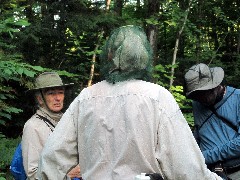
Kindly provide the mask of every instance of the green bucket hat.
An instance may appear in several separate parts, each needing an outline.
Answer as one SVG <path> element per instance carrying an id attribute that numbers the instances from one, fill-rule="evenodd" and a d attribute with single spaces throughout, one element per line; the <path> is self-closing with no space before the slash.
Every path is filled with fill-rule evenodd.
<path id="1" fill-rule="evenodd" d="M 34 88 L 28 91 L 34 91 L 47 88 L 60 87 L 67 87 L 72 86 L 75 84 L 73 83 L 67 84 L 63 84 L 62 80 L 59 75 L 55 72 L 45 72 L 41 74 L 36 78 L 34 86 Z"/>
<path id="2" fill-rule="evenodd" d="M 151 80 L 152 64 L 152 50 L 149 42 L 145 33 L 141 27 L 131 25 L 127 25 L 116 29 L 112 32 L 105 45 L 103 46 L 101 56 L 100 54 L 101 68 L 101 73 L 108 82 L 113 83 L 133 79 L 139 79 L 149 81 Z"/>
<path id="3" fill-rule="evenodd" d="M 199 90 L 207 90 L 212 89 L 216 87 L 223 81 L 224 75 L 224 70 L 220 67 L 215 67 L 211 68 L 205 64 L 201 63 L 191 67 L 187 72 L 184 77 L 185 78 L 186 92 L 186 96 L 188 96 L 193 92 Z"/>

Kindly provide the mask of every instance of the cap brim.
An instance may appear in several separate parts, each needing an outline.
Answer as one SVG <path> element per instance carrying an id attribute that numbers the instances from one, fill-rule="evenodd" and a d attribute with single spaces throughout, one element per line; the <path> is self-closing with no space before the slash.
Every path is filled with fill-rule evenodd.
<path id="1" fill-rule="evenodd" d="M 75 84 L 73 83 L 68 83 L 70 84 L 65 84 L 57 86 L 49 86 L 41 88 L 34 88 L 26 91 L 26 93 L 30 93 L 40 90 L 50 88 L 64 87 L 71 87 Z"/>

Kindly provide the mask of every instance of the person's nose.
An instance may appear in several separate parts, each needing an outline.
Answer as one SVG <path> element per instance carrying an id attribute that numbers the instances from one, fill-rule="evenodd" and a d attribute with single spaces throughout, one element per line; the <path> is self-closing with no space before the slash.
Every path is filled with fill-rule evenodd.
<path id="1" fill-rule="evenodd" d="M 63 94 L 59 93 L 55 93 L 54 95 L 54 99 L 59 101 L 60 100 L 62 99 Z"/>

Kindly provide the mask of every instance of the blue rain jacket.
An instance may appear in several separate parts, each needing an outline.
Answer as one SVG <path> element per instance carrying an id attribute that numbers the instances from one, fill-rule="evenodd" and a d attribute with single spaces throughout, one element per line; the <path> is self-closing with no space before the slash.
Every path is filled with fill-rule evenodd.
<path id="1" fill-rule="evenodd" d="M 201 150 L 205 158 L 206 164 L 211 164 L 220 161 L 227 161 L 227 166 L 235 166 L 236 164 L 240 164 L 240 132 L 239 128 L 240 118 L 240 90 L 236 89 L 234 92 L 234 88 L 227 86 L 226 93 L 221 101 L 215 105 L 215 109 L 217 109 L 217 113 L 225 118 L 231 122 L 238 130 L 238 132 L 235 131 L 229 126 L 220 119 L 210 110 L 206 107 L 195 101 L 193 101 L 193 110 L 195 125 L 196 126 L 194 134 L 197 140 Z"/>

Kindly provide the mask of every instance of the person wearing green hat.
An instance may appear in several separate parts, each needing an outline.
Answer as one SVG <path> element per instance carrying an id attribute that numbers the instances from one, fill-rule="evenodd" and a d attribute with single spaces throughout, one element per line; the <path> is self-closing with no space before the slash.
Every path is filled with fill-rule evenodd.
<path id="1" fill-rule="evenodd" d="M 185 87 L 186 97 L 193 100 L 192 106 L 193 108 L 194 121 L 195 125 L 194 134 L 196 139 L 205 158 L 205 161 L 209 168 L 219 173 L 225 171 L 228 177 L 234 180 L 240 180 L 240 138 L 239 134 L 240 116 L 240 90 L 229 86 L 226 86 L 224 80 L 224 70 L 220 67 L 210 67 L 202 62 L 189 68 L 184 77 L 185 79 Z"/>
<path id="2" fill-rule="evenodd" d="M 63 109 L 64 105 L 65 90 L 73 85 L 73 83 L 69 84 L 63 84 L 62 80 L 59 75 L 55 72 L 44 72 L 37 77 L 35 82 L 35 86 L 33 89 L 29 90 L 30 96 L 34 96 L 38 106 L 36 113 L 26 122 L 24 126 L 21 145 L 22 145 L 23 164 L 27 177 L 27 179 L 32 180 L 36 179 L 36 174 L 38 167 L 39 157 L 47 139 L 52 132 L 59 121 L 63 114 L 61 111 Z M 78 164 L 69 174 L 72 177 L 80 177 L 80 168 Z"/>
<path id="3" fill-rule="evenodd" d="M 150 82 L 152 75 L 152 49 L 144 31 L 140 27 L 128 25 L 118 28 L 113 31 L 104 46 L 100 57 L 101 63 L 101 74 L 104 80 L 82 90 L 78 97 L 73 101 L 63 116 L 52 136 L 48 139 L 41 155 L 38 176 L 39 180 L 55 179 L 65 179 L 65 174 L 72 163 L 79 163 L 81 167 L 82 178 L 88 180 L 130 180 L 139 179 L 138 174 L 151 175 L 157 173 L 159 178 L 160 174 L 164 179 L 183 180 L 216 180 L 221 178 L 209 170 L 204 162 L 204 158 L 180 109 L 171 93 L 163 87 Z"/>

